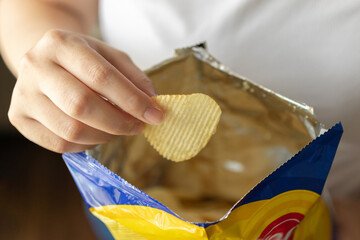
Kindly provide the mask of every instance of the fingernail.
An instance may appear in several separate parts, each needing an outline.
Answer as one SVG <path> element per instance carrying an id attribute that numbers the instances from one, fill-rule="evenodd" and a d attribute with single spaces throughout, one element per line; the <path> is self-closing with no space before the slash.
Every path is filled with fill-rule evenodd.
<path id="1" fill-rule="evenodd" d="M 138 134 L 142 131 L 144 124 L 140 122 L 137 123 L 136 122 L 130 132 L 130 135 L 134 135 Z"/>
<path id="2" fill-rule="evenodd" d="M 158 109 L 153 107 L 148 107 L 150 108 L 147 108 L 144 114 L 144 118 L 151 124 L 156 125 L 160 124 L 163 120 L 164 116 L 162 112 Z"/>

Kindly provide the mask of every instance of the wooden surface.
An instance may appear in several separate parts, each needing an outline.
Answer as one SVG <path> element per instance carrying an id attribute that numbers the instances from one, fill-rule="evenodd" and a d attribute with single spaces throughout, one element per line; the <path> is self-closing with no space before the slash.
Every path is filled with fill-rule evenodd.
<path id="1" fill-rule="evenodd" d="M 62 159 L 60 154 L 52 153 L 39 147 L 20 136 L 0 136 L 0 217 L 0 239 L 23 240 L 34 239 L 38 240 L 77 239 L 85 239 L 89 240 L 96 239 L 84 213 L 83 202 L 81 197 Z"/>

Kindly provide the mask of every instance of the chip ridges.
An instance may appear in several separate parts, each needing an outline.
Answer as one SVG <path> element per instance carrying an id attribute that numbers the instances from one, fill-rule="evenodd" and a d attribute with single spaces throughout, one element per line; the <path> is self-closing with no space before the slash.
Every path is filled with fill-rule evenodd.
<path id="1" fill-rule="evenodd" d="M 165 114 L 165 118 L 162 124 L 158 125 L 146 125 L 143 131 L 144 135 L 153 147 L 164 157 L 170 160 L 177 161 L 181 161 L 189 159 L 197 155 L 200 150 L 204 148 L 212 135 L 214 134 L 221 115 L 221 109 L 215 101 L 207 95 L 199 93 L 188 95 L 161 95 L 153 97 L 156 102 L 162 107 Z"/>

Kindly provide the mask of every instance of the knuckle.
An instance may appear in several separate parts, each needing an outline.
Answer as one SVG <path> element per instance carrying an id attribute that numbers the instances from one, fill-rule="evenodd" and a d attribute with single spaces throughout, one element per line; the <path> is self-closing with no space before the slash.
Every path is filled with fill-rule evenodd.
<path id="1" fill-rule="evenodd" d="M 62 134 L 65 140 L 72 142 L 78 142 L 80 139 L 82 134 L 83 126 L 80 122 L 76 121 L 69 121 L 65 124 L 64 125 L 62 130 Z"/>
<path id="2" fill-rule="evenodd" d="M 70 98 L 69 103 L 68 109 L 69 113 L 70 116 L 76 118 L 81 118 L 86 115 L 86 112 L 88 108 L 89 99 L 88 96 L 83 94 L 84 95 L 79 95 L 72 98 Z"/>
<path id="3" fill-rule="evenodd" d="M 19 66 L 19 72 L 21 72 L 32 67 L 35 63 L 35 59 L 32 54 L 28 52 L 29 53 L 27 53 L 20 59 Z"/>
<path id="4" fill-rule="evenodd" d="M 20 117 L 18 113 L 15 113 L 17 112 L 13 109 L 14 108 L 10 106 L 8 113 L 8 118 L 10 122 L 13 126 L 18 126 L 19 120 L 20 122 Z"/>
<path id="5" fill-rule="evenodd" d="M 100 65 L 95 65 L 89 69 L 89 75 L 93 85 L 94 85 L 95 88 L 100 88 L 105 86 L 109 83 L 111 75 L 112 75 L 112 70 L 109 68 L 111 67 Z"/>
<path id="6" fill-rule="evenodd" d="M 143 100 L 140 96 L 133 94 L 135 95 L 131 95 L 126 101 L 125 104 L 125 108 L 124 110 L 131 113 L 138 113 L 140 112 L 145 108 L 142 106 L 146 105 Z"/>
<path id="7" fill-rule="evenodd" d="M 46 43 L 53 44 L 57 44 L 63 42 L 65 42 L 66 38 L 66 35 L 64 31 L 56 29 L 52 29 L 52 30 L 47 31 L 44 36 L 44 38 L 43 38 Z"/>
<path id="8" fill-rule="evenodd" d="M 14 91 L 9 109 L 7 115 L 10 122 L 13 126 L 18 127 L 19 127 L 24 120 L 25 119 L 25 115 L 22 106 L 16 103 L 19 101 L 18 99 L 14 101 L 14 97 L 15 98 L 17 94 L 15 93 L 18 92 L 14 90 Z"/>

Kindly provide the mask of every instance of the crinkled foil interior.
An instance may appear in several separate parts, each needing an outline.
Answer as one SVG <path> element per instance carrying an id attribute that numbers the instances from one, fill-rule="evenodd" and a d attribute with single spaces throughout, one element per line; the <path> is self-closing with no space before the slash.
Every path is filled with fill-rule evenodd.
<path id="1" fill-rule="evenodd" d="M 101 145 L 88 153 L 94 157 L 111 170 L 151 196 L 163 203 L 186 220 L 196 222 L 215 221 L 222 217 L 231 207 L 236 202 L 265 177 L 299 151 L 321 132 L 322 126 L 313 115 L 311 107 L 290 100 L 234 74 L 215 59 L 203 47 L 192 47 L 177 50 L 174 58 L 169 59 L 147 71 L 148 76 L 152 79 L 159 94 L 180 94 L 203 93 L 212 97 L 221 106 L 222 114 L 217 130 L 206 147 L 195 158 L 182 162 L 176 163 L 163 159 L 150 145 L 142 135 L 120 138 L 116 141 Z"/>

